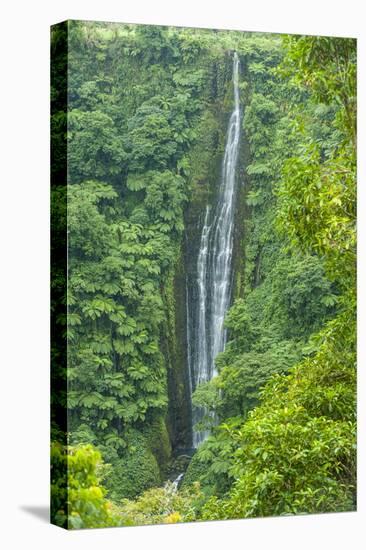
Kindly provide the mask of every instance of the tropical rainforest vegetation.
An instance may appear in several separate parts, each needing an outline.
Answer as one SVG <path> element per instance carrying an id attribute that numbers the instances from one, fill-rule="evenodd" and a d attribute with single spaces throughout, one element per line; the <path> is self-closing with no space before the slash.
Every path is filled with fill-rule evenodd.
<path id="1" fill-rule="evenodd" d="M 356 508 L 356 248 L 356 43 L 354 39 L 281 35 L 73 21 L 53 26 L 51 46 L 52 268 L 52 376 L 51 521 L 68 529 L 311 513 L 351 511 Z M 235 50 L 240 58 L 240 97 L 242 117 L 234 246 L 232 305 L 226 316 L 227 344 L 216 360 L 218 375 L 196 388 L 191 401 L 208 412 L 203 422 L 212 431 L 189 460 L 186 455 L 192 440 L 190 384 L 187 368 L 186 299 L 185 280 L 195 267 L 204 208 L 215 200 L 229 115 L 232 108 L 232 58 Z M 182 471 L 185 475 L 178 487 L 172 481 Z"/>

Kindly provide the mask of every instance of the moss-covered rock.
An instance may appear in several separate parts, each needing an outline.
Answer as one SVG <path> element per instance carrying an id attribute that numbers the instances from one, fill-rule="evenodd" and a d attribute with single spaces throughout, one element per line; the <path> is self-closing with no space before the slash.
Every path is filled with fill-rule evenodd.
<path id="1" fill-rule="evenodd" d="M 199 455 L 197 452 L 192 458 L 185 473 L 182 483 L 181 487 L 187 487 L 195 482 L 199 481 L 200 485 L 204 485 L 204 476 L 207 471 L 207 465 L 199 460 Z"/>
<path id="2" fill-rule="evenodd" d="M 151 449 L 145 436 L 135 430 L 129 437 L 129 445 L 122 457 L 116 460 L 106 481 L 106 486 L 108 490 L 108 495 L 113 501 L 118 501 L 124 498 L 133 498 L 139 495 L 145 490 L 155 486 L 159 486 L 161 479 L 159 467 L 156 459 Z"/>
<path id="3" fill-rule="evenodd" d="M 155 457 L 159 466 L 162 477 L 165 477 L 171 458 L 171 446 L 170 439 L 164 418 L 161 416 L 153 420 L 151 424 L 146 428 L 145 433 L 148 445 L 151 451 Z"/>

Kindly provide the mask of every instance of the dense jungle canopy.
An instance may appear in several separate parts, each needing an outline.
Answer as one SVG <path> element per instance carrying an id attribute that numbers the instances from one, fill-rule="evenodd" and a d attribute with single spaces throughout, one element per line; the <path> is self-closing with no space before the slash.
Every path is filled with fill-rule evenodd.
<path id="1" fill-rule="evenodd" d="M 75 528 L 162 523 L 355 510 L 356 504 L 356 231 L 356 40 L 345 38 L 275 35 L 259 33 L 73 21 L 53 26 L 51 46 L 52 214 L 52 521 L 61 526 Z M 232 65 L 234 52 L 238 54 L 241 127 L 237 177 L 231 304 L 226 316 L 227 344 L 216 359 L 217 375 L 192 390 L 187 364 L 187 285 L 194 285 L 198 251 L 206 206 L 216 204 L 229 117 L 233 107 Z M 192 404 L 207 412 L 200 424 L 211 434 L 192 452 Z M 185 474 L 178 487 L 173 481 L 180 472 Z M 67 247 L 68 263 L 62 262 Z"/>

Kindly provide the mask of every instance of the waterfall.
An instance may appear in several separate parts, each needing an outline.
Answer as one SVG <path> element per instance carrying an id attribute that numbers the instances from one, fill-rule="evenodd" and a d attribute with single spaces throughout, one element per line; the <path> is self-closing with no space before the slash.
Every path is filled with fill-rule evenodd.
<path id="1" fill-rule="evenodd" d="M 195 311 L 192 322 L 192 313 L 187 319 L 187 339 L 190 345 L 187 350 L 191 381 L 191 387 L 193 391 L 200 384 L 208 381 L 217 374 L 214 361 L 217 354 L 224 350 L 226 339 L 226 331 L 224 327 L 224 318 L 230 303 L 231 293 L 233 239 L 236 188 L 236 169 L 238 157 L 240 132 L 240 113 L 238 80 L 239 72 L 239 60 L 235 51 L 233 65 L 234 108 L 229 120 L 222 169 L 217 201 L 211 216 L 211 209 L 207 205 L 201 236 L 197 264 L 197 271 L 195 296 L 190 302 L 195 307 Z M 208 431 L 197 431 L 193 429 L 193 446 L 197 447 L 208 435 Z M 202 419 L 206 411 L 202 408 L 192 407 L 192 422 L 193 426 Z"/>

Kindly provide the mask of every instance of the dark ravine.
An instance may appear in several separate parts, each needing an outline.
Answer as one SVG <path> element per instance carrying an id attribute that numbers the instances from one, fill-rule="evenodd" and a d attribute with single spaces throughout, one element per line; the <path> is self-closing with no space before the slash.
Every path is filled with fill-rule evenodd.
<path id="1" fill-rule="evenodd" d="M 201 233 L 204 211 L 207 203 L 214 204 L 217 198 L 228 121 L 232 108 L 232 53 L 228 53 L 213 64 L 211 70 L 211 80 L 207 94 L 209 100 L 207 108 L 203 114 L 197 129 L 198 137 L 196 144 L 190 151 L 192 170 L 190 181 L 190 197 L 185 212 L 185 232 L 182 240 L 180 256 L 177 261 L 173 283 L 174 309 L 174 324 L 175 344 L 167 350 L 168 338 L 163 346 L 165 357 L 169 357 L 168 376 L 169 408 L 167 418 L 167 423 L 174 456 L 178 455 L 182 449 L 192 449 L 192 427 L 191 384 L 189 373 L 187 351 L 187 313 L 189 306 L 187 299 L 187 288 L 195 289 L 196 267 L 199 245 L 199 237 Z"/>
<path id="2" fill-rule="evenodd" d="M 227 52 L 224 56 L 215 62 L 212 68 L 208 107 L 202 115 L 198 128 L 198 138 L 190 153 L 193 168 L 190 182 L 191 192 L 185 212 L 185 229 L 174 272 L 168 289 L 164 291 L 167 314 L 167 324 L 162 336 L 161 347 L 167 366 L 167 376 L 169 400 L 166 421 L 171 447 L 170 460 L 160 465 L 164 479 L 175 480 L 180 474 L 185 472 L 195 451 L 191 397 L 193 389 L 190 374 L 189 350 L 192 345 L 189 327 L 194 328 L 194 319 L 189 319 L 193 304 L 197 301 L 197 260 L 206 207 L 214 209 L 219 199 L 219 192 L 228 126 L 233 107 L 233 52 Z M 245 229 L 249 215 L 249 210 L 246 204 L 246 196 L 250 181 L 244 167 L 248 164 L 248 146 L 245 129 L 241 128 L 238 150 L 236 181 L 236 195 L 232 241 L 232 252 L 231 287 L 229 307 L 235 298 L 242 295 L 244 286 L 245 250 Z M 243 118 L 244 106 L 249 92 L 244 88 L 240 93 L 241 127 Z M 240 82 L 247 78 L 245 61 L 240 66 Z M 195 158 L 199 169 L 195 171 Z M 201 170 L 204 163 L 205 170 Z"/>
<path id="3" fill-rule="evenodd" d="M 187 340 L 193 336 L 187 332 L 195 329 L 195 319 L 191 317 L 187 324 L 187 315 L 192 315 L 193 306 L 197 301 L 197 260 L 206 206 L 210 204 L 213 209 L 219 198 L 219 185 L 221 178 L 226 136 L 230 117 L 233 109 L 233 52 L 229 52 L 221 61 L 223 65 L 212 72 L 214 82 L 211 86 L 216 95 L 212 100 L 209 110 L 202 118 L 202 141 L 198 140 L 196 151 L 193 147 L 192 156 L 198 153 L 203 141 L 210 154 L 205 177 L 196 178 L 193 174 L 191 186 L 192 190 L 188 208 L 185 213 L 185 233 L 182 244 L 182 254 L 177 263 L 174 281 L 176 347 L 174 364 L 168 371 L 169 402 L 168 425 L 174 454 L 178 453 L 182 447 L 194 447 L 193 442 L 191 393 L 194 388 L 188 374 L 190 367 L 187 350 L 195 343 Z M 232 261 L 229 306 L 234 296 L 240 293 L 240 281 L 242 277 L 243 261 L 237 257 L 242 254 L 245 219 L 247 213 L 245 207 L 245 190 L 246 174 L 238 170 L 236 175 L 237 195 L 234 211 L 234 223 L 232 239 Z M 241 161 L 246 158 L 245 136 L 242 132 L 238 146 L 238 156 Z M 225 80 L 218 81 L 217 72 L 225 75 Z M 245 78 L 244 67 L 240 72 L 240 79 Z M 243 103 L 244 98 L 241 97 L 239 102 Z"/>
<path id="4" fill-rule="evenodd" d="M 193 327 L 188 323 L 189 331 L 191 356 L 189 361 L 192 390 L 209 381 L 216 375 L 215 359 L 218 353 L 224 350 L 226 339 L 226 330 L 224 324 L 224 318 L 230 303 L 232 286 L 232 261 L 235 208 L 237 192 L 237 184 L 236 172 L 239 147 L 241 118 L 239 98 L 239 59 L 236 51 L 233 56 L 233 84 L 234 106 L 229 120 L 225 145 L 219 189 L 217 199 L 213 205 L 206 205 L 204 224 L 202 230 L 196 270 L 197 302 L 190 301 L 191 308 L 190 315 L 193 320 Z M 197 429 L 196 424 L 204 418 L 206 411 L 200 407 L 193 406 L 192 410 L 193 434 L 193 447 L 199 446 L 209 434 L 208 429 Z"/>

